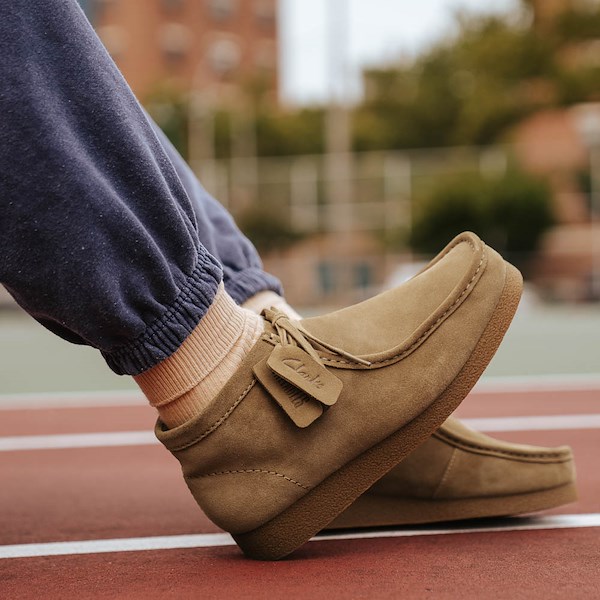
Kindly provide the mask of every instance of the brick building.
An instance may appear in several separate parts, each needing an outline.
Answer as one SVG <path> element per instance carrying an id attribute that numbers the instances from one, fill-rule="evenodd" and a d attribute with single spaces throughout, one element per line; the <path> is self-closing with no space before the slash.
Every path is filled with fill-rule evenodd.
<path id="1" fill-rule="evenodd" d="M 137 96 L 142 99 L 161 85 L 168 84 L 183 91 L 195 89 L 211 90 L 219 100 L 235 94 L 236 86 L 259 78 L 275 94 L 278 83 L 277 71 L 278 53 L 277 0 L 79 0 L 102 40 Z"/>

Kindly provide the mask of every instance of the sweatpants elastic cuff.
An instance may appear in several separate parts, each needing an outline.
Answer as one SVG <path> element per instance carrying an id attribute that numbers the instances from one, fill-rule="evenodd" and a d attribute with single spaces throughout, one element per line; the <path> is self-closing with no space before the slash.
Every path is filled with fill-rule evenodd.
<path id="1" fill-rule="evenodd" d="M 197 325 L 212 303 L 222 278 L 222 268 L 204 247 L 200 247 L 195 267 L 180 291 L 174 303 L 166 308 L 162 317 L 150 324 L 142 335 L 129 344 L 113 352 L 101 352 L 110 368 L 118 374 L 138 375 L 154 366 L 174 353 Z"/>
<path id="2" fill-rule="evenodd" d="M 224 270 L 224 282 L 225 288 L 228 293 L 238 305 L 241 305 L 247 300 L 259 292 L 269 290 L 283 296 L 283 289 L 280 280 L 259 268 L 254 267 L 250 267 L 239 271 L 232 271 L 226 267 Z"/>

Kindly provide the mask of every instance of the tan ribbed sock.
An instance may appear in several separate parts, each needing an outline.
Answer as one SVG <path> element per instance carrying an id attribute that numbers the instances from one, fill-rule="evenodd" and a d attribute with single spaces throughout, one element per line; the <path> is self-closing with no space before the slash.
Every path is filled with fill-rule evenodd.
<path id="1" fill-rule="evenodd" d="M 175 427 L 182 424 L 203 412 L 233 374 L 249 351 L 259 338 L 264 328 L 264 322 L 257 314 L 236 305 L 221 284 L 210 308 L 196 327 L 174 354 L 143 373 L 134 378 L 152 405 L 158 410 L 161 420 L 169 427 Z"/>
<path id="2" fill-rule="evenodd" d="M 257 314 L 261 313 L 263 309 L 274 307 L 286 314 L 290 319 L 297 320 L 301 320 L 302 318 L 285 300 L 283 297 L 272 291 L 266 290 L 268 291 L 262 291 L 251 297 L 242 304 L 242 307 L 252 311 Z"/>

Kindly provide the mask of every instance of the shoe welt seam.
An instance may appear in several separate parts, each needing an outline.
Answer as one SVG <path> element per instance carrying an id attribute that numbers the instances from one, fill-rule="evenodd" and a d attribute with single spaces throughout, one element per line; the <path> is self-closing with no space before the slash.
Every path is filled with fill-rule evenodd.
<path id="1" fill-rule="evenodd" d="M 456 461 L 457 454 L 457 448 L 454 448 L 450 459 L 447 465 L 443 475 L 433 494 L 431 498 L 436 500 L 436 497 L 444 485 L 447 481 L 451 472 Z"/>
<path id="2" fill-rule="evenodd" d="M 188 479 L 196 479 L 215 476 L 241 474 L 253 474 L 257 473 L 270 475 L 282 478 L 308 491 L 311 487 L 303 484 L 294 479 L 276 471 L 273 471 L 261 469 L 245 469 L 243 470 L 229 470 L 197 475 L 189 476 Z"/>
<path id="3" fill-rule="evenodd" d="M 443 441 L 458 444 L 460 448 L 467 450 L 471 450 L 484 452 L 489 455 L 491 453 L 498 455 L 520 458 L 530 458 L 534 459 L 539 458 L 553 458 L 567 463 L 572 458 L 568 455 L 561 455 L 554 452 L 542 452 L 536 453 L 520 452 L 494 448 L 476 444 L 469 442 L 463 440 L 445 432 L 434 432 L 434 436 Z"/>
<path id="4" fill-rule="evenodd" d="M 254 377 L 251 382 L 238 398 L 217 421 L 202 433 L 186 443 L 171 449 L 173 451 L 178 451 L 183 450 L 197 443 L 212 433 L 223 424 L 235 409 L 247 395 L 255 384 L 257 380 Z"/>
<path id="5" fill-rule="evenodd" d="M 466 236 L 463 234 L 460 235 L 441 252 L 438 257 L 437 257 L 424 268 L 418 272 L 415 276 L 420 274 L 426 271 L 439 262 L 453 250 L 457 246 L 462 243 L 467 243 L 471 248 L 474 252 L 478 252 L 476 246 L 468 236 L 468 231 Z M 483 248 L 485 248 L 485 244 L 483 241 L 479 240 L 482 244 Z"/>
<path id="6" fill-rule="evenodd" d="M 444 320 L 449 313 L 453 311 L 472 285 L 482 267 L 486 255 L 484 249 L 478 266 L 475 272 L 463 290 L 455 300 L 437 320 L 408 348 L 393 356 L 377 361 L 371 361 L 371 366 L 401 359 L 410 353 L 428 337 L 431 332 L 437 327 L 440 322 Z M 340 359 L 332 359 L 324 356 L 319 357 L 329 363 L 334 363 L 353 364 L 348 361 Z"/>

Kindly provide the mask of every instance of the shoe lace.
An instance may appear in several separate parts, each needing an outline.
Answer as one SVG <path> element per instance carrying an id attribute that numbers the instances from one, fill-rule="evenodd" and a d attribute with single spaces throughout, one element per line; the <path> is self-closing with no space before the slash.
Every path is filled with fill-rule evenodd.
<path id="1" fill-rule="evenodd" d="M 310 342 L 317 344 L 334 354 L 338 355 L 352 362 L 366 366 L 371 366 L 370 362 L 333 345 L 328 343 L 307 331 L 299 322 L 292 322 L 286 314 L 275 308 L 263 310 L 263 317 L 272 324 L 274 328 L 282 346 L 291 345 L 297 345 L 310 355 L 313 359 L 323 366 L 325 365 L 319 354 Z"/>

